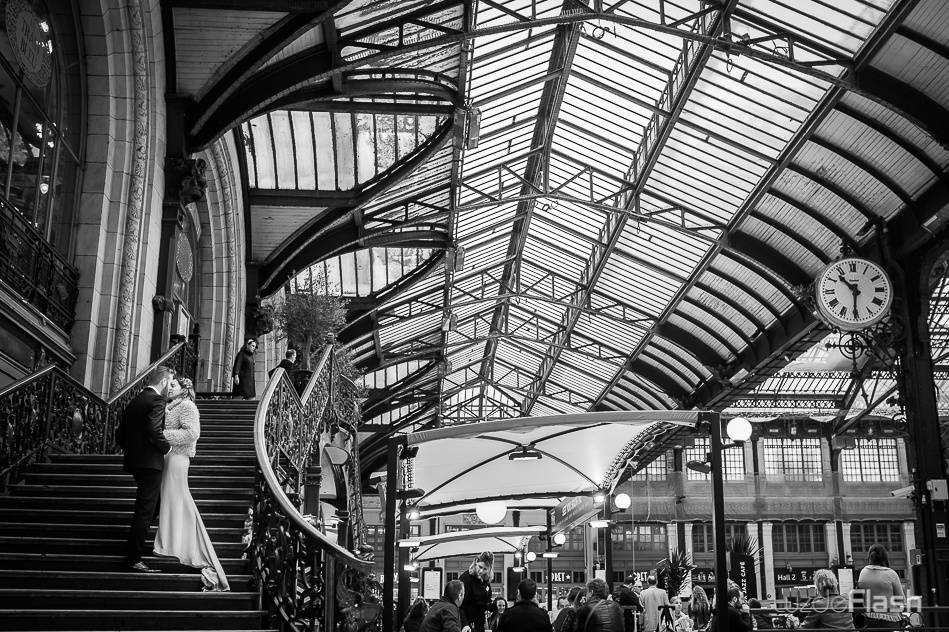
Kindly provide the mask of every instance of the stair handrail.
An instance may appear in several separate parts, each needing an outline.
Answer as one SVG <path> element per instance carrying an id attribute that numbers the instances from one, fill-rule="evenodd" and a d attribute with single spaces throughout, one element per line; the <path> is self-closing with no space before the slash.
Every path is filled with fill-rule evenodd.
<path id="1" fill-rule="evenodd" d="M 326 428 L 327 412 L 332 405 L 329 378 L 333 362 L 333 349 L 329 345 L 322 354 L 312 375 L 299 396 L 284 368 L 276 369 L 266 387 L 257 408 L 254 424 L 254 444 L 258 465 L 258 473 L 253 510 L 253 521 L 249 557 L 272 618 L 284 629 L 298 631 L 318 629 L 336 630 L 335 617 L 365 617 L 377 604 L 368 601 L 360 602 L 365 585 L 364 578 L 372 569 L 372 562 L 362 559 L 333 540 L 310 522 L 287 492 L 286 485 L 295 497 L 301 488 L 311 459 L 320 459 L 320 438 Z M 296 482 L 288 475 L 281 481 L 274 464 L 291 466 L 297 476 Z"/>
<path id="2" fill-rule="evenodd" d="M 7 386 L 0 391 L 0 489 L 5 488 L 9 481 L 17 479 L 22 468 L 45 456 L 51 448 L 68 453 L 106 454 L 115 452 L 114 429 L 127 403 L 144 388 L 147 377 L 153 369 L 162 364 L 169 364 L 177 371 L 187 374 L 193 370 L 194 341 L 175 344 L 109 399 L 105 399 L 93 392 L 58 365 L 49 365 Z"/>

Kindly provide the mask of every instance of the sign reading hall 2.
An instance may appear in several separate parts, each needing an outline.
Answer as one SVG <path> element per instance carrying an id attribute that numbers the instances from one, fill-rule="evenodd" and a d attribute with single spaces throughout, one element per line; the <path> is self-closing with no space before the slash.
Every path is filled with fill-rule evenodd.
<path id="1" fill-rule="evenodd" d="M 741 588 L 743 593 L 749 598 L 757 598 L 756 574 L 755 569 L 755 562 L 753 556 L 730 553 L 730 561 L 729 578 L 736 582 Z"/>

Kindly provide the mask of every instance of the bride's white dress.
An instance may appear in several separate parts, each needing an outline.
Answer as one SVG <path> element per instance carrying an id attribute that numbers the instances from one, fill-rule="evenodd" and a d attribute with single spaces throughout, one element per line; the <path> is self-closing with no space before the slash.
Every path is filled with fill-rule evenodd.
<path id="1" fill-rule="evenodd" d="M 166 411 L 165 436 L 173 448 L 165 457 L 161 488 L 159 523 L 153 549 L 157 555 L 175 557 L 184 565 L 202 569 L 202 580 L 207 590 L 229 591 L 229 585 L 199 512 L 191 494 L 188 482 L 190 460 L 195 454 L 196 443 L 200 435 L 199 414 L 195 403 L 187 399 L 179 399 L 169 405 Z"/>

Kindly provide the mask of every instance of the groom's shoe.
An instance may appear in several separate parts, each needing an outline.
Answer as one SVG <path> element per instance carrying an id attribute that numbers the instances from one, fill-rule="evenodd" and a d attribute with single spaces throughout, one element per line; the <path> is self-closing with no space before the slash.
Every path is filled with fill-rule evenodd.
<path id="1" fill-rule="evenodd" d="M 162 572 L 161 570 L 148 567 L 144 562 L 140 561 L 133 564 L 127 565 L 127 569 L 132 572 L 147 573 L 158 573 Z"/>

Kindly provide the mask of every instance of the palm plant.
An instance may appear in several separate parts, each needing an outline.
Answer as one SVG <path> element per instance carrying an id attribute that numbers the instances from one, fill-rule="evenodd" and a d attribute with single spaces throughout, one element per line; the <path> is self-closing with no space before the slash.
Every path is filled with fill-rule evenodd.
<path id="1" fill-rule="evenodd" d="M 743 533 L 740 533 L 728 539 L 726 546 L 726 550 L 732 553 L 749 556 L 753 558 L 757 559 L 762 550 L 757 538 L 748 535 Z"/>
<path id="2" fill-rule="evenodd" d="M 657 577 L 659 585 L 666 590 L 670 598 L 678 596 L 690 576 L 691 571 L 696 568 L 687 552 L 676 549 L 671 549 L 668 557 L 657 563 Z"/>

